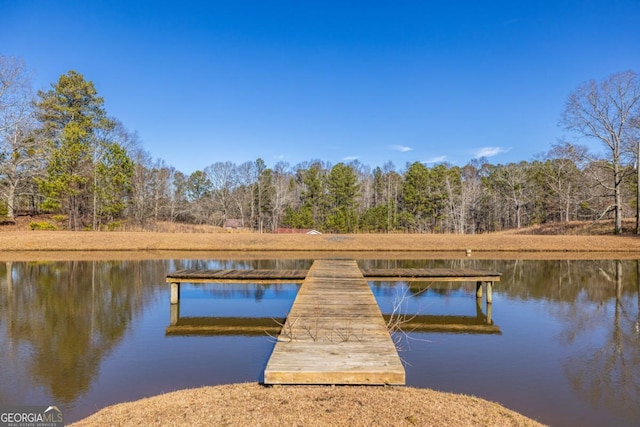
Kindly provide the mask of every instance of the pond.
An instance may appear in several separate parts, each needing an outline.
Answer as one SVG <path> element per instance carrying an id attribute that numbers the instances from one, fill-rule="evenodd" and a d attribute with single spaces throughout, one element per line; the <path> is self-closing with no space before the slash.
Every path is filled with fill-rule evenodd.
<path id="1" fill-rule="evenodd" d="M 300 285 L 293 284 L 183 284 L 178 312 L 171 313 L 166 273 L 182 268 L 301 269 L 311 266 L 313 259 L 270 259 L 267 253 L 263 259 L 152 259 L 148 260 L 0 262 L 0 405 L 58 405 L 70 423 L 109 405 L 180 389 L 210 385 L 260 381 L 275 342 L 268 332 L 287 315 Z M 472 395 L 494 401 L 544 423 L 567 426 L 619 426 L 640 425 L 640 262 L 636 260 L 563 260 L 395 259 L 391 253 L 387 259 L 357 259 L 359 266 L 369 268 L 468 267 L 503 272 L 502 280 L 495 285 L 492 306 L 476 303 L 474 283 L 370 282 L 383 313 L 402 313 L 404 333 L 394 335 L 406 370 L 407 385 Z M 185 328 L 171 329 L 175 322 Z M 211 325 L 230 325 L 216 329 Z"/>

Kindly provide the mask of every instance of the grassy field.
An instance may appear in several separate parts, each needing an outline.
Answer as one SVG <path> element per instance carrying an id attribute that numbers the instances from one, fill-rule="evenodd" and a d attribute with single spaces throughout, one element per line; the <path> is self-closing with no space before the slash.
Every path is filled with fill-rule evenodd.
<path id="1" fill-rule="evenodd" d="M 444 256 L 448 257 L 465 256 L 468 249 L 475 257 L 492 258 L 511 257 L 514 252 L 528 258 L 562 258 L 568 256 L 576 258 L 617 256 L 625 258 L 634 257 L 640 254 L 640 237 L 633 235 L 556 235 L 497 233 L 469 235 L 451 234 L 366 234 L 332 235 L 233 233 L 135 232 L 92 232 L 7 230 L 0 233 L 0 250 L 4 256 L 45 258 L 54 253 L 71 252 L 73 257 L 84 256 L 100 258 L 99 252 L 107 252 L 106 256 L 112 256 L 119 251 L 124 258 L 170 256 L 170 252 L 182 251 L 202 252 L 209 255 L 214 252 L 235 257 L 240 257 L 258 252 L 271 252 L 275 256 L 293 256 L 298 252 L 311 252 L 320 254 L 339 251 L 365 254 L 370 257 L 382 252 L 392 251 L 401 258 L 412 254 L 430 252 L 429 256 Z"/>

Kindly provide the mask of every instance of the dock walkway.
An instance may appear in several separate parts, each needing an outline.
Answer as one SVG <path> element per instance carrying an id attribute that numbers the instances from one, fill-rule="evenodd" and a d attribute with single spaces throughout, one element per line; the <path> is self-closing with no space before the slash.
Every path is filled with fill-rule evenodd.
<path id="1" fill-rule="evenodd" d="M 405 371 L 374 296 L 367 282 L 355 261 L 330 260 L 316 260 L 310 269 L 281 331 L 264 373 L 264 384 L 405 384 Z"/>
<path id="2" fill-rule="evenodd" d="M 388 384 L 398 385 L 405 384 L 405 371 L 368 281 L 414 281 L 447 282 L 451 281 L 476 282 L 477 309 L 479 310 L 484 286 L 486 286 L 487 316 L 480 314 L 474 318 L 452 317 L 417 316 L 412 327 L 418 330 L 451 330 L 482 333 L 500 333 L 491 321 L 492 284 L 500 280 L 501 273 L 471 269 L 376 269 L 360 270 L 355 260 L 316 260 L 308 270 L 180 270 L 167 275 L 166 281 L 171 284 L 171 324 L 167 331 L 168 335 L 203 333 L 221 334 L 234 332 L 255 333 L 255 327 L 266 327 L 263 320 L 259 326 L 239 321 L 232 325 L 225 321 L 197 318 L 181 318 L 179 311 L 180 283 L 302 283 L 290 312 L 282 325 L 272 354 L 264 372 L 264 384 Z"/>

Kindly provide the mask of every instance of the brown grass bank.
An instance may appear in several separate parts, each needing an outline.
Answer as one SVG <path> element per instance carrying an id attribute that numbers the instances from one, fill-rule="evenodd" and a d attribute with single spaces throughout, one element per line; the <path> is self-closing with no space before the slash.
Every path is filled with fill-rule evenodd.
<path id="1" fill-rule="evenodd" d="M 450 234 L 349 234 L 343 235 L 327 234 L 317 235 L 295 234 L 263 234 L 247 232 L 227 232 L 218 227 L 165 223 L 157 223 L 154 231 L 80 232 L 66 231 L 32 231 L 29 225 L 34 221 L 49 222 L 47 216 L 33 217 L 19 217 L 10 225 L 0 225 L 0 252 L 40 253 L 36 257 L 53 252 L 93 252 L 120 252 L 123 256 L 140 257 L 139 252 L 151 252 L 153 256 L 162 256 L 168 252 L 185 251 L 204 253 L 219 252 L 216 256 L 229 252 L 240 253 L 266 252 L 289 254 L 297 252 L 338 252 L 367 253 L 369 257 L 380 251 L 395 252 L 401 256 L 408 253 L 430 252 L 431 257 L 445 252 L 449 256 L 465 253 L 468 248 L 476 255 L 513 253 L 530 254 L 526 257 L 540 257 L 531 254 L 551 253 L 555 257 L 563 253 L 586 254 L 590 257 L 599 253 L 630 257 L 640 254 L 640 237 L 632 234 L 634 220 L 624 221 L 624 234 L 616 236 L 610 234 L 613 227 L 612 221 L 557 223 L 502 232 L 470 235 Z"/>
<path id="2" fill-rule="evenodd" d="M 471 250 L 475 252 L 595 252 L 640 253 L 640 237 L 632 235 L 534 235 L 499 233 L 471 235 L 447 234 L 359 234 L 337 235 L 330 234 L 316 235 L 293 234 L 222 233 L 115 232 L 31 231 L 7 231 L 0 233 L 0 250 L 5 251 L 211 251 L 279 251 L 283 252 L 298 251 L 361 251 L 365 252 L 392 251 L 396 252 L 421 251 L 442 252 Z"/>
<path id="3" fill-rule="evenodd" d="M 251 426 L 275 427 L 286 426 L 436 426 L 440 427 L 463 426 L 540 426 L 537 422 L 505 408 L 501 405 L 473 397 L 407 387 L 356 387 L 296 386 L 264 387 L 254 383 L 245 383 L 179 391 L 137 401 L 108 407 L 72 426 Z"/>

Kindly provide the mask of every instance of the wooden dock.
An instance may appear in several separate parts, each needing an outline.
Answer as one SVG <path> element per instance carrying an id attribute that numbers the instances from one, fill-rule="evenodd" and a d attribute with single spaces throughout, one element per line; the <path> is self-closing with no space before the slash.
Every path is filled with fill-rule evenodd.
<path id="1" fill-rule="evenodd" d="M 329 260 L 319 260 L 314 262 L 296 298 L 275 346 L 264 373 L 264 384 L 360 384 L 381 385 L 388 384 L 405 385 L 405 371 L 374 296 L 355 261 Z"/>
<path id="2" fill-rule="evenodd" d="M 492 285 L 500 279 L 501 273 L 471 269 L 366 269 L 361 271 L 354 260 L 316 260 L 309 270 L 180 270 L 167 275 L 166 281 L 171 284 L 171 324 L 167 329 L 167 335 L 244 333 L 251 334 L 262 328 L 273 331 L 279 329 L 277 341 L 264 373 L 264 384 L 340 384 L 405 385 L 405 372 L 386 324 L 367 281 L 379 281 L 476 282 L 477 306 L 479 310 L 484 286 L 486 286 L 487 316 L 417 316 L 409 327 L 419 331 L 453 331 L 469 333 L 501 333 L 491 320 Z M 245 322 L 235 318 L 225 321 L 219 319 L 209 320 L 202 318 L 179 318 L 180 283 L 191 283 L 302 283 L 290 312 L 283 325 L 273 325 L 265 320 Z"/>
<path id="3" fill-rule="evenodd" d="M 166 276 L 166 282 L 171 284 L 171 303 L 175 304 L 179 301 L 180 289 L 180 284 L 185 282 L 194 283 L 303 283 L 309 270 L 244 270 L 238 269 L 216 270 L 206 270 L 184 269 L 173 272 Z M 484 283 L 486 289 L 486 303 L 492 303 L 492 287 L 494 283 L 500 281 L 501 273 L 490 271 L 465 268 L 460 269 L 430 268 L 421 269 L 413 268 L 397 268 L 395 269 L 364 269 L 360 272 L 367 281 L 401 281 L 464 282 L 476 282 L 476 298 L 482 298 L 483 294 L 482 287 Z"/>

